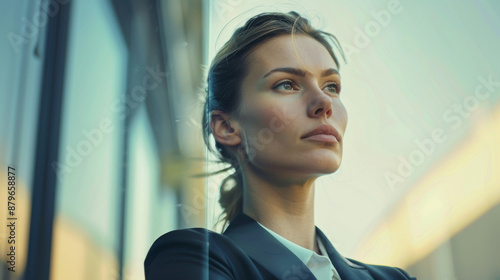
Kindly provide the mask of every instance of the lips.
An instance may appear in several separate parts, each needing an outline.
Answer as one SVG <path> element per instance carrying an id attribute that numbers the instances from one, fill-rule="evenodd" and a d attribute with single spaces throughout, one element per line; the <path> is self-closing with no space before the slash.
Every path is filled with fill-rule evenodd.
<path id="1" fill-rule="evenodd" d="M 312 137 L 311 139 L 322 140 L 328 141 L 330 139 L 331 141 L 332 137 L 330 136 L 334 136 L 338 143 L 339 142 L 341 141 L 341 137 L 339 132 L 331 125 L 324 124 L 317 127 L 300 138 L 302 139 Z"/>

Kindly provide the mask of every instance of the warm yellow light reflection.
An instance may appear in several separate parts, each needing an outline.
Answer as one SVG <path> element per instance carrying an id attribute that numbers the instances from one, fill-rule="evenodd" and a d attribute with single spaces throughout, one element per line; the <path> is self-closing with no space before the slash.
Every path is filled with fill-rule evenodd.
<path id="1" fill-rule="evenodd" d="M 366 262 L 388 264 L 403 267 L 411 265 L 431 252 L 442 243 L 456 234 L 500 202 L 500 173 L 493 171 L 500 170 L 500 145 L 500 108 L 497 108 L 493 113 L 473 123 L 470 133 L 456 149 L 436 166 L 411 189 L 386 219 L 360 246 L 355 257 Z"/>
<path id="2" fill-rule="evenodd" d="M 71 279 L 75 280 L 98 279 L 118 279 L 118 263 L 114 253 L 106 251 L 101 248 L 88 236 L 82 228 L 77 226 L 63 217 L 59 216 L 54 220 L 54 227 L 52 248 L 51 273 L 50 279 L 57 280 L 62 280 Z"/>

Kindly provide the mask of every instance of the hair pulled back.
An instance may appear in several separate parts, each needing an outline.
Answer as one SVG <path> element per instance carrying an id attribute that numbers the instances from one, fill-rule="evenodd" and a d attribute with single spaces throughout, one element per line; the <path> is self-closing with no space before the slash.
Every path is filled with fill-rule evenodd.
<path id="1" fill-rule="evenodd" d="M 338 67 L 340 68 L 339 62 L 333 51 L 333 45 L 339 50 L 345 62 L 344 53 L 338 41 L 334 35 L 312 27 L 309 21 L 293 11 L 288 13 L 263 13 L 255 16 L 248 20 L 244 26 L 238 28 L 218 52 L 213 60 L 208 73 L 205 104 L 204 104 L 202 124 L 204 142 L 210 152 L 215 155 L 218 163 L 227 163 L 228 167 L 213 173 L 211 175 L 231 170 L 234 172 L 221 182 L 219 203 L 223 210 L 218 222 L 223 219 L 224 223 L 223 228 L 242 210 L 243 202 L 243 175 L 237 159 L 225 146 L 215 142 L 216 152 L 210 144 L 210 113 L 214 110 L 219 110 L 230 114 L 236 111 L 240 102 L 241 96 L 240 92 L 241 84 L 245 76 L 250 62 L 248 57 L 252 49 L 267 40 L 280 35 L 288 34 L 293 35 L 298 34 L 310 36 L 323 45 L 328 51 Z"/>

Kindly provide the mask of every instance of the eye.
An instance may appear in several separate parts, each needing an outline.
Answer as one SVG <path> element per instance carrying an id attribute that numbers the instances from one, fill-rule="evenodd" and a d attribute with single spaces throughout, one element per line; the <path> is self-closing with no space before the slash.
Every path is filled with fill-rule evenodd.
<path id="1" fill-rule="evenodd" d="M 297 85 L 293 82 L 289 80 L 288 80 L 281 82 L 272 88 L 274 89 L 288 91 L 296 90 L 298 89 Z"/>
<path id="2" fill-rule="evenodd" d="M 328 91 L 332 93 L 340 93 L 340 86 L 335 83 L 330 83 L 332 84 L 328 84 L 325 88 Z"/>

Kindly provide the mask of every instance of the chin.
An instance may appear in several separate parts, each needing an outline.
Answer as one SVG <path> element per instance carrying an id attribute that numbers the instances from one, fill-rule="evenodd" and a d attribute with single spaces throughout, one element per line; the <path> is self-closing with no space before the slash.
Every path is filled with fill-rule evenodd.
<path id="1" fill-rule="evenodd" d="M 335 172 L 340 168 L 341 161 L 342 160 L 338 158 L 332 159 L 331 158 L 328 160 L 326 160 L 319 164 L 317 163 L 312 164 L 307 167 L 308 168 L 317 170 L 314 172 L 319 174 L 326 175 L 331 174 Z"/>
<path id="2" fill-rule="evenodd" d="M 327 175 L 335 173 L 339 168 L 340 167 L 338 164 L 337 166 L 333 166 L 330 168 L 326 168 L 321 170 L 320 169 L 318 173 L 322 174 L 323 175 Z"/>

